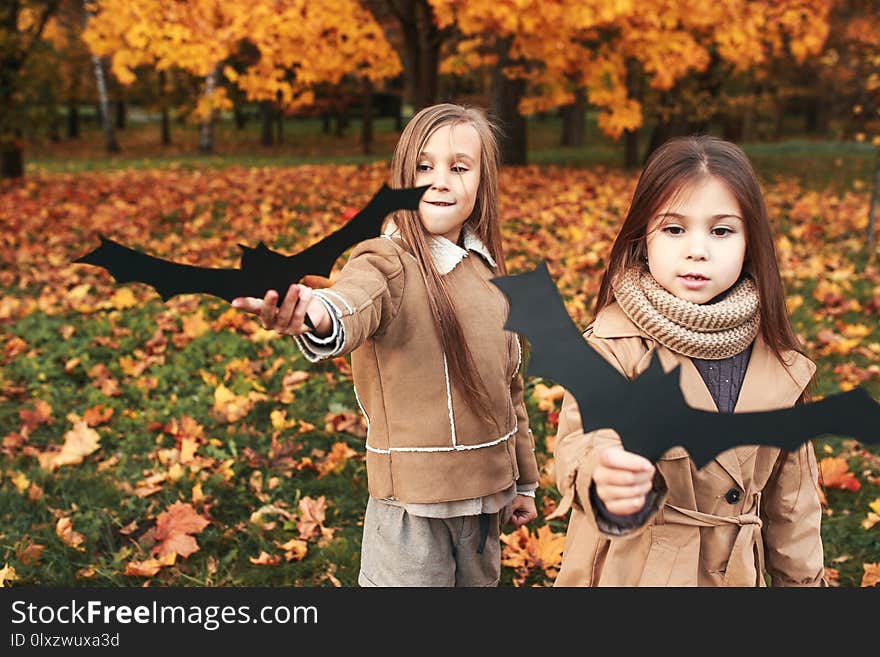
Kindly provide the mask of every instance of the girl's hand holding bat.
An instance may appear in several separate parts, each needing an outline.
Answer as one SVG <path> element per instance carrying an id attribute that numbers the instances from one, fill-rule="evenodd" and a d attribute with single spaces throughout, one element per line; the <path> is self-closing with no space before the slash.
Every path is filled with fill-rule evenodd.
<path id="1" fill-rule="evenodd" d="M 240 297 L 232 300 L 232 306 L 260 317 L 263 327 L 268 330 L 273 330 L 286 335 L 299 335 L 309 332 L 321 338 L 329 335 L 332 329 L 332 321 L 326 307 L 314 296 L 311 288 L 301 284 L 293 284 L 289 288 L 280 306 L 278 306 L 278 293 L 274 290 L 268 290 L 263 299 L 252 297 Z M 314 328 L 313 330 L 304 322 L 307 315 Z"/>

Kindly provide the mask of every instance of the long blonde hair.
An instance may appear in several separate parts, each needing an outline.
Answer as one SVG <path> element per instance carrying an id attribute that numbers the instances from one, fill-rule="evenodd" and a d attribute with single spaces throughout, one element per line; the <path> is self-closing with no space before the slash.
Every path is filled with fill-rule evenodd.
<path id="1" fill-rule="evenodd" d="M 498 174 L 500 159 L 495 127 L 481 110 L 445 103 L 424 108 L 411 119 L 401 135 L 394 152 L 391 166 L 392 188 L 414 187 L 419 157 L 427 141 L 436 130 L 447 125 L 469 124 L 476 130 L 481 144 L 480 165 L 480 180 L 473 211 L 465 223 L 485 244 L 497 266 L 494 272 L 498 275 L 506 274 L 501 243 L 498 197 Z M 472 409 L 485 418 L 492 418 L 491 404 L 456 315 L 455 305 L 444 280 L 434 265 L 429 246 L 432 236 L 425 228 L 417 212 L 408 210 L 395 213 L 394 218 L 398 230 L 417 261 L 428 289 L 430 306 L 437 326 L 443 351 L 447 358 L 451 380 L 458 388 L 466 402 Z"/>

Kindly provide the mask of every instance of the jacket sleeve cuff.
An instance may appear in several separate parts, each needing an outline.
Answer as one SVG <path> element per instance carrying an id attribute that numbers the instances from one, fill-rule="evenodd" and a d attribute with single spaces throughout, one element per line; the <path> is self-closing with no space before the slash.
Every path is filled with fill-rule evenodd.
<path id="1" fill-rule="evenodd" d="M 645 503 L 642 509 L 632 514 L 624 515 L 612 513 L 607 508 L 596 492 L 595 482 L 590 479 L 588 496 L 593 518 L 598 529 L 604 534 L 612 537 L 623 536 L 635 533 L 648 524 L 658 512 L 664 502 L 668 491 L 664 479 L 658 470 L 654 477 L 652 488 L 646 495 Z"/>
<path id="2" fill-rule="evenodd" d="M 538 482 L 534 482 L 535 483 L 516 484 L 516 493 L 519 495 L 523 495 L 535 498 L 535 492 L 538 486 Z"/>
<path id="3" fill-rule="evenodd" d="M 341 319 L 342 314 L 339 308 L 325 295 L 319 290 L 314 290 L 314 296 L 326 307 L 332 323 L 331 332 L 327 337 L 320 337 L 308 332 L 294 338 L 305 358 L 311 362 L 319 362 L 340 355 L 344 347 L 345 337 L 344 326 Z"/>

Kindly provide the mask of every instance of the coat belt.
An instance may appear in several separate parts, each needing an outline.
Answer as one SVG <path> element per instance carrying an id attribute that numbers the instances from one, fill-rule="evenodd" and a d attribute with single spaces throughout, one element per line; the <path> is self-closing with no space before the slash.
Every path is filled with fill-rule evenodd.
<path id="1" fill-rule="evenodd" d="M 736 516 L 723 516 L 704 513 L 675 506 L 668 503 L 664 505 L 663 516 L 665 522 L 698 527 L 715 527 L 727 525 L 736 525 L 740 527 L 728 560 L 728 566 L 723 580 L 724 586 L 765 586 L 764 548 L 761 529 L 763 524 L 760 514 L 760 506 L 761 492 L 756 492 L 753 496 L 753 503 L 750 511 Z M 757 561 L 757 572 L 752 576 L 747 566 L 755 561 L 750 557 L 749 551 L 753 552 L 754 557 Z"/>

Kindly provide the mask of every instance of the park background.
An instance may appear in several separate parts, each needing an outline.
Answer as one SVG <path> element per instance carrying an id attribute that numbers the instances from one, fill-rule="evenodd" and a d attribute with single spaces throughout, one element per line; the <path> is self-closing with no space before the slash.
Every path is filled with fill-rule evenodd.
<path id="1" fill-rule="evenodd" d="M 145 586 L 355 586 L 366 486 L 363 419 L 357 410 L 347 357 L 309 366 L 292 343 L 212 297 L 187 295 L 162 303 L 152 287 L 115 284 L 106 271 L 70 262 L 98 245 L 98 233 L 167 259 L 210 267 L 237 267 L 239 242 L 293 253 L 343 224 L 386 181 L 391 150 L 408 118 L 420 107 L 444 100 L 486 107 L 503 127 L 502 216 L 509 271 L 517 273 L 546 260 L 577 325 L 588 324 L 604 263 L 646 156 L 669 136 L 702 133 L 721 135 L 744 146 L 764 185 L 793 324 L 818 369 L 816 397 L 861 386 L 880 399 L 880 277 L 874 228 L 880 188 L 880 8 L 871 0 L 469 0 L 252 0 L 3 0 L 0 17 L 0 585 Z M 880 449 L 839 437 L 817 439 L 827 579 L 835 586 L 874 586 L 880 581 Z M 551 381 L 529 378 L 526 397 L 542 473 L 536 522 L 503 535 L 503 585 L 550 585 L 560 562 L 566 520 L 545 520 L 556 506 L 552 451 L 562 390 Z"/>

